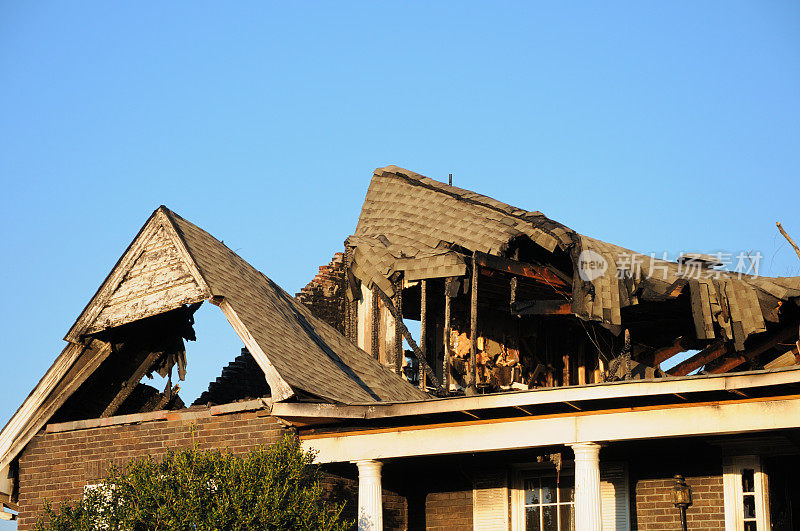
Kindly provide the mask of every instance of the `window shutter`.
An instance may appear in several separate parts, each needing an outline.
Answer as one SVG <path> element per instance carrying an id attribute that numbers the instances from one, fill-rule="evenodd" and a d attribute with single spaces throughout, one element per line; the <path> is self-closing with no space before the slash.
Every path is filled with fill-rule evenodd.
<path id="1" fill-rule="evenodd" d="M 475 474 L 473 494 L 473 529 L 483 531 L 508 531 L 508 492 L 506 471 L 491 470 L 493 471 L 480 471 Z"/>
<path id="2" fill-rule="evenodd" d="M 624 464 L 606 463 L 601 463 L 600 469 L 601 489 L 601 503 L 602 525 L 603 531 L 628 531 L 630 527 L 629 489 L 627 473 Z"/>

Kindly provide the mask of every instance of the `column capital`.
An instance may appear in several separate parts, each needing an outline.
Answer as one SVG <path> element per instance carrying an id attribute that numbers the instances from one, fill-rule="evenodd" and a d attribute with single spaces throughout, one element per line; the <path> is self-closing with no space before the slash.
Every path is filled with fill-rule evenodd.
<path id="1" fill-rule="evenodd" d="M 354 462 L 358 468 L 360 476 L 361 475 L 377 476 L 380 477 L 383 463 L 377 460 L 366 459 L 364 460 L 358 460 Z"/>
<path id="2" fill-rule="evenodd" d="M 580 458 L 587 459 L 599 459 L 599 452 L 603 445 L 593 442 L 582 442 L 580 443 L 574 443 L 569 445 L 573 450 L 576 459 Z"/>

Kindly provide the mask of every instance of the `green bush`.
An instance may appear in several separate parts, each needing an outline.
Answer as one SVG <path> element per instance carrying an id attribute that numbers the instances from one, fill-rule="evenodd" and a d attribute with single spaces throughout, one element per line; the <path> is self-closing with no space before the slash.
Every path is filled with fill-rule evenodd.
<path id="1" fill-rule="evenodd" d="M 327 500 L 321 484 L 322 472 L 313 462 L 313 455 L 302 451 L 295 437 L 287 436 L 279 443 L 239 456 L 226 452 L 192 449 L 168 452 L 160 462 L 148 457 L 132 461 L 123 468 L 112 466 L 107 479 L 97 488 L 86 490 L 83 500 L 72 504 L 64 503 L 55 511 L 48 502 L 36 526 L 36 530 L 85 530 L 96 529 L 119 530 L 281 530 L 286 529 L 309 530 L 342 530 L 351 528 L 353 523 L 343 521 L 341 515 L 344 504 Z"/>

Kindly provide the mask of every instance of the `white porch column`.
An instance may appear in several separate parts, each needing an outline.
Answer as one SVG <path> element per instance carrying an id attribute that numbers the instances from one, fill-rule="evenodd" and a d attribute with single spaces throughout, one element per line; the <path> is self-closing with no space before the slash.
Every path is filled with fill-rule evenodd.
<path id="1" fill-rule="evenodd" d="M 576 531 L 602 531 L 599 462 L 599 452 L 601 445 L 594 443 L 588 442 L 586 443 L 579 443 L 571 445 L 575 455 L 575 513 Z"/>
<path id="2" fill-rule="evenodd" d="M 355 462 L 358 468 L 359 474 L 358 505 L 358 531 L 383 531 L 382 509 L 381 462 L 374 460 L 360 460 Z"/>

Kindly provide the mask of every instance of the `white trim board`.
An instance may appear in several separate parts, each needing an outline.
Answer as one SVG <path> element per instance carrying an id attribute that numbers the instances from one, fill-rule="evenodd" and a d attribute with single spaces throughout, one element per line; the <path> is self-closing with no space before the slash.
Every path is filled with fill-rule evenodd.
<path id="1" fill-rule="evenodd" d="M 590 442 L 637 440 L 653 438 L 731 434 L 800 427 L 800 398 L 765 400 L 680 407 L 676 408 L 559 416 L 554 418 L 526 418 L 484 423 L 465 423 L 441 426 L 398 428 L 390 430 L 361 431 L 355 434 L 338 433 L 301 436 L 303 449 L 317 451 L 317 461 L 323 463 L 429 455 L 520 449 L 542 446 Z"/>

